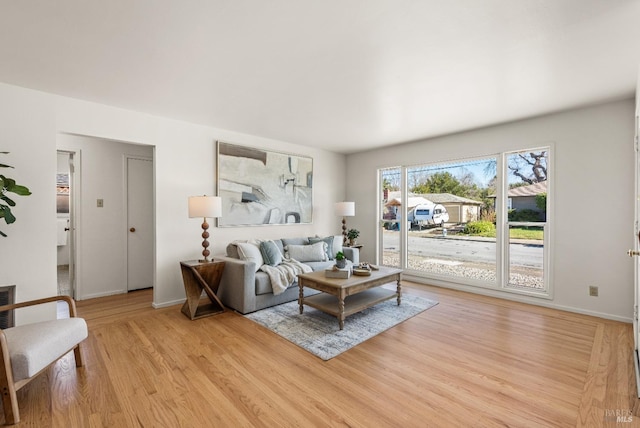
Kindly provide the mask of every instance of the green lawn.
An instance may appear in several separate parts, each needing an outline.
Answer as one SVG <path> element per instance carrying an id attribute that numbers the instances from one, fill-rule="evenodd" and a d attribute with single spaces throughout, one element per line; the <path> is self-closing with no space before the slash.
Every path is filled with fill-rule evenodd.
<path id="1" fill-rule="evenodd" d="M 510 228 L 510 238 L 515 239 L 541 240 L 543 240 L 543 230 L 540 228 L 528 229 L 530 228 Z M 476 234 L 470 236 L 496 237 L 496 231 L 492 230 L 484 233 Z"/>
<path id="2" fill-rule="evenodd" d="M 542 229 L 540 228 L 528 229 L 530 228 L 510 228 L 510 237 L 514 239 L 522 239 L 539 240 L 543 240 L 544 235 Z"/>

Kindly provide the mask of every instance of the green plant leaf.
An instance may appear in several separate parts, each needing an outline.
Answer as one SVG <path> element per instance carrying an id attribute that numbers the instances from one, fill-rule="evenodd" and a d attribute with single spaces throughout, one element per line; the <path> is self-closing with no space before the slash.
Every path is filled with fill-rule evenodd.
<path id="1" fill-rule="evenodd" d="M 26 196 L 31 195 L 31 191 L 25 186 L 16 184 L 15 180 L 0 174 L 0 217 L 5 220 L 6 224 L 10 224 L 15 222 L 16 218 L 11 211 L 11 207 L 17 206 L 16 205 L 15 201 L 8 197 L 6 193 L 10 192 L 20 196 Z M 13 168 L 13 166 L 0 163 L 0 168 Z M 0 231 L 0 236 L 7 237 L 7 235 Z M 7 154 L 10 152 L 0 152 L 0 154 Z"/>
<path id="2" fill-rule="evenodd" d="M 1 231 L 0 232 L 0 236 L 7 237 L 7 235 Z"/>
<path id="3" fill-rule="evenodd" d="M 20 185 L 15 184 L 15 185 L 11 187 L 12 188 L 8 190 L 11 191 L 11 192 L 21 196 L 26 196 L 31 195 L 30 191 L 27 187 Z"/>
<path id="4" fill-rule="evenodd" d="M 3 194 L 0 198 L 0 199 L 4 201 L 10 206 L 14 206 L 16 205 L 14 201 L 6 196 L 4 195 Z"/>
<path id="5" fill-rule="evenodd" d="M 10 191 L 11 187 L 15 186 L 15 180 L 6 177 L 2 175 L 0 175 L 0 179 L 2 179 L 3 183 L 3 187 L 8 191 Z"/>
<path id="6" fill-rule="evenodd" d="M 4 205 L 0 206 L 0 217 L 4 219 L 7 224 L 11 224 L 15 222 L 16 221 L 16 217 L 12 214 L 11 209 L 7 206 Z"/>

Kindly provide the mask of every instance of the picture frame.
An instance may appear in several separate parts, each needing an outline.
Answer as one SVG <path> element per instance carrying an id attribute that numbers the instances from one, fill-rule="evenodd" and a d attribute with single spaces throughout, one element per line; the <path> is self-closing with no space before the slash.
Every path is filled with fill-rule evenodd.
<path id="1" fill-rule="evenodd" d="M 222 200 L 222 216 L 217 219 L 217 227 L 257 226 L 274 225 L 311 224 L 313 217 L 313 158 L 301 155 L 280 152 L 217 141 L 217 191 Z"/>

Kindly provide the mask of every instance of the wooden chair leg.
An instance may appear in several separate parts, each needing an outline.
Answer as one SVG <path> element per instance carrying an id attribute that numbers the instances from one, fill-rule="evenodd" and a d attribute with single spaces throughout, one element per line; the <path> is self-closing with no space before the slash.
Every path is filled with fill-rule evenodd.
<path id="1" fill-rule="evenodd" d="M 80 346 L 79 344 L 73 349 L 74 353 L 76 367 L 82 367 L 83 365 L 83 360 L 81 355 Z"/>
<path id="2" fill-rule="evenodd" d="M 5 419 L 5 424 L 11 425 L 19 422 L 20 420 L 19 410 L 17 398 L 16 391 L 12 382 L 11 383 L 2 385 L 2 399 L 4 411 Z"/>
<path id="3" fill-rule="evenodd" d="M 20 421 L 19 410 L 16 392 L 6 338 L 3 331 L 0 329 L 0 392 L 2 395 L 2 400 L 6 424 L 15 424 Z"/>

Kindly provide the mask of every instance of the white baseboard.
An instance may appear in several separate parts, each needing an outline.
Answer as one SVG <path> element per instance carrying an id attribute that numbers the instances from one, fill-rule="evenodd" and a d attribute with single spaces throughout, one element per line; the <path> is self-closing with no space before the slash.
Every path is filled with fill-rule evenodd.
<path id="1" fill-rule="evenodd" d="M 152 307 L 155 309 L 158 309 L 175 305 L 182 304 L 186 301 L 186 297 L 182 299 L 178 299 L 173 301 L 164 302 L 160 303 L 152 303 Z"/>
<path id="2" fill-rule="evenodd" d="M 616 315 L 556 304 L 551 300 L 510 293 L 498 290 L 453 283 L 429 279 L 407 274 L 402 276 L 407 280 L 422 284 L 451 289 L 492 297 L 528 304 L 539 306 L 601 318 L 620 322 L 631 323 L 633 322 L 632 318 L 623 317 Z"/>
<path id="3" fill-rule="evenodd" d="M 103 297 L 120 294 L 124 294 L 127 293 L 127 290 L 114 290 L 116 291 L 112 291 L 101 293 L 97 293 L 85 295 L 77 297 L 76 296 L 76 300 L 86 300 L 96 298 Z"/>

